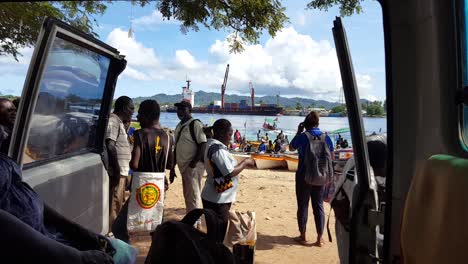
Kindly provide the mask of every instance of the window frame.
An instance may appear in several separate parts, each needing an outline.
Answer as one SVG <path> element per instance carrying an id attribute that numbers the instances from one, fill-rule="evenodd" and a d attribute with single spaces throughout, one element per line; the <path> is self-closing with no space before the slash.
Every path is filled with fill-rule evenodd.
<path id="1" fill-rule="evenodd" d="M 9 154 L 19 164 L 23 167 L 23 159 L 28 141 L 32 118 L 36 105 L 44 70 L 45 65 L 51 49 L 57 37 L 83 48 L 94 52 L 110 59 L 103 92 L 101 96 L 100 108 L 96 130 L 96 135 L 93 144 L 94 148 L 87 148 L 54 157 L 32 162 L 24 165 L 25 170 L 34 167 L 52 162 L 88 153 L 100 153 L 103 151 L 104 135 L 111 109 L 113 95 L 118 75 L 125 69 L 126 62 L 116 49 L 96 39 L 92 36 L 84 33 L 70 26 L 63 22 L 53 18 L 47 18 L 44 23 L 33 54 L 23 88 L 18 114 L 13 133 Z"/>
<path id="2" fill-rule="evenodd" d="M 456 13 L 457 20 L 456 23 L 457 31 L 456 29 L 457 37 L 457 47 L 458 57 L 457 55 L 458 70 L 459 78 L 458 76 L 457 98 L 456 98 L 458 117 L 458 127 L 459 143 L 464 151 L 468 153 L 468 127 L 465 127 L 465 119 L 468 119 L 468 116 L 465 116 L 465 108 L 468 108 L 468 40 L 466 39 L 468 36 L 467 32 L 468 30 L 467 26 L 468 14 L 468 10 L 465 10 L 467 5 L 466 0 L 459 0 L 455 3 L 457 12 Z"/>

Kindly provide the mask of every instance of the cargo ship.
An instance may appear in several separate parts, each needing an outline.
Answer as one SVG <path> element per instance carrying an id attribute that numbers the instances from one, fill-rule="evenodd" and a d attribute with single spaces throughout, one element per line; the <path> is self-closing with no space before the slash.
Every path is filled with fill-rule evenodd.
<path id="1" fill-rule="evenodd" d="M 255 104 L 255 91 L 251 82 L 249 82 L 249 87 L 251 95 L 251 100 L 250 105 L 247 104 L 247 100 L 242 100 L 238 103 L 225 103 L 225 92 L 229 70 L 229 64 L 227 64 L 224 81 L 221 87 L 221 101 L 215 101 L 211 104 L 206 106 L 194 106 L 195 104 L 194 92 L 190 88 L 190 80 L 187 80 L 187 86 L 182 88 L 182 100 L 189 102 L 193 106 L 192 113 L 204 113 L 219 114 L 242 115 L 250 115 L 273 116 L 282 115 L 283 108 L 279 106 L 279 96 L 277 95 L 277 104 Z M 168 108 L 166 112 L 176 112 L 176 108 Z"/>

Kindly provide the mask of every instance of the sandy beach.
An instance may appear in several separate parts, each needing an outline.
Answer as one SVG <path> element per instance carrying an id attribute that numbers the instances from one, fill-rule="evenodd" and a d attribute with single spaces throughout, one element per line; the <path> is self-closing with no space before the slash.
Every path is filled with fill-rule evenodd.
<path id="1" fill-rule="evenodd" d="M 258 237 L 255 255 L 255 263 L 261 264 L 266 263 L 339 263 L 333 225 L 335 221 L 333 213 L 330 218 L 330 224 L 333 242 L 329 243 L 325 227 L 324 238 L 326 242 L 324 247 L 304 246 L 297 243 L 292 239 L 298 235 L 296 215 L 296 203 L 294 187 L 294 173 L 288 171 L 270 170 L 258 170 L 252 169 L 243 171 L 240 175 L 240 182 L 237 201 L 231 209 L 239 211 L 255 211 L 257 216 L 257 233 Z M 180 176 L 178 176 L 168 191 L 165 203 L 165 220 L 174 219 L 180 220 L 185 214 L 185 209 Z M 143 263 L 150 245 L 149 239 L 141 239 L 137 241 L 133 241 L 133 245 L 137 246 L 139 250 L 138 263 Z M 307 229 L 308 240 L 312 242 L 316 240 L 316 234 L 311 206 L 309 208 L 309 217 Z M 330 210 L 329 204 L 325 203 L 326 218 Z"/>

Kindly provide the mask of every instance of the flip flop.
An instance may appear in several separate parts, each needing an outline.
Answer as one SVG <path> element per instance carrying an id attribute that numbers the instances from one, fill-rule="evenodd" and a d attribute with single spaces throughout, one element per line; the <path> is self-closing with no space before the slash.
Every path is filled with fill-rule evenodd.
<path id="1" fill-rule="evenodd" d="M 324 242 L 323 240 L 319 240 L 321 241 L 317 241 L 313 243 L 313 246 L 319 247 L 323 247 L 325 243 Z"/>

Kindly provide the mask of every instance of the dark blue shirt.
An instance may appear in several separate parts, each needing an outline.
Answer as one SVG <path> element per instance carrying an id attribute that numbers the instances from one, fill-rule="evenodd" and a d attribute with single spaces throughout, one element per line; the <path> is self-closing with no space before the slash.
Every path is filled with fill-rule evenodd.
<path id="1" fill-rule="evenodd" d="M 298 150 L 299 156 L 299 160 L 298 169 L 296 174 L 298 175 L 302 172 L 302 168 L 301 164 L 305 163 L 304 158 L 304 153 L 303 148 L 305 148 L 309 146 L 309 141 L 305 133 L 301 133 L 301 134 L 295 136 L 291 142 L 290 141 L 290 146 L 294 147 L 293 148 Z M 313 128 L 309 130 L 306 131 L 310 133 L 311 133 L 312 136 L 316 136 L 319 137 L 323 134 L 319 128 Z M 330 152 L 334 151 L 334 148 L 333 143 L 329 135 L 326 135 L 325 140 L 329 148 Z"/>
<path id="2" fill-rule="evenodd" d="M 37 231 L 53 239 L 66 244 L 68 243 L 59 232 L 45 226 L 44 219 L 44 203 L 33 189 L 29 185 L 22 181 L 21 171 L 18 165 L 12 160 L 4 155 L 0 154 L 0 210 L 3 210 L 11 214 Z"/>

